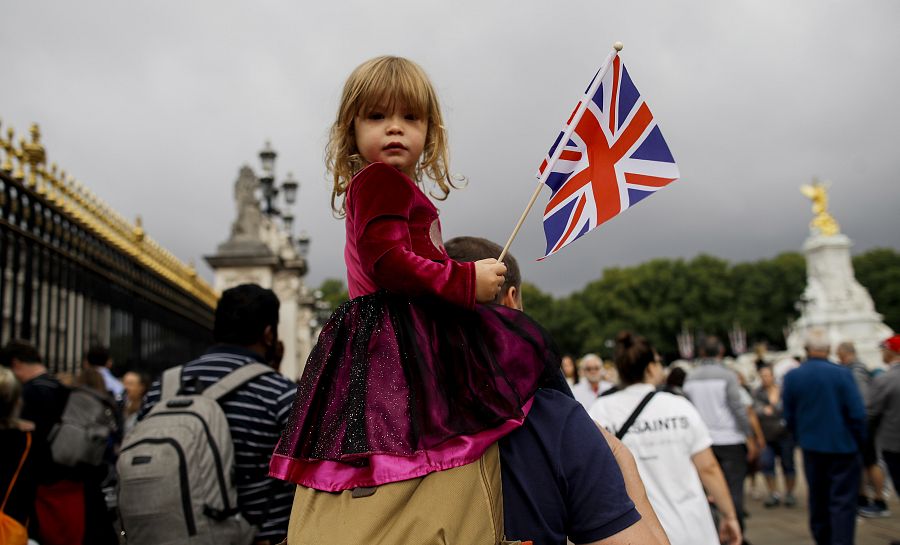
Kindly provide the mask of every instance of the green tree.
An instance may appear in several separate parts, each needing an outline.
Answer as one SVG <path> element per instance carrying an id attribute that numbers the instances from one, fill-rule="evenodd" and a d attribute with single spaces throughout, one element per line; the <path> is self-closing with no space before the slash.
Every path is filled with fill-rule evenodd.
<path id="1" fill-rule="evenodd" d="M 326 278 L 320 285 L 318 289 L 321 293 L 321 299 L 329 304 L 332 310 L 335 309 L 343 303 L 349 300 L 349 294 L 343 280 L 332 278 Z"/>
<path id="2" fill-rule="evenodd" d="M 763 341 L 776 346 L 784 345 L 783 328 L 798 316 L 795 304 L 802 294 L 805 284 L 805 258 L 798 253 L 790 252 L 781 254 L 771 259 L 738 264 L 732 268 L 733 290 L 734 294 L 732 322 L 739 323 L 747 333 L 750 343 Z"/>
<path id="3" fill-rule="evenodd" d="M 631 267 L 605 269 L 598 280 L 591 282 L 582 290 L 558 301 L 530 285 L 524 293 L 537 301 L 533 308 L 526 307 L 553 335 L 564 350 L 579 354 L 590 351 L 611 357 L 610 342 L 620 330 L 628 329 L 644 335 L 669 359 L 678 357 L 676 337 L 683 327 L 700 334 L 715 334 L 725 338 L 735 321 L 745 329 L 750 340 L 764 340 L 777 346 L 783 343 L 782 327 L 796 316 L 795 304 L 805 284 L 805 263 L 803 257 L 795 253 L 786 253 L 771 259 L 731 266 L 726 260 L 703 254 L 688 261 L 680 259 L 656 259 Z"/>
<path id="4" fill-rule="evenodd" d="M 852 261 L 857 279 L 871 294 L 877 311 L 884 315 L 884 322 L 895 331 L 900 331 L 900 252 L 890 249 L 881 248 L 871 250 L 854 257 Z"/>
<path id="5" fill-rule="evenodd" d="M 577 355 L 584 353 L 586 340 L 596 333 L 596 322 L 592 314 L 588 312 L 585 306 L 573 296 L 557 300 L 530 283 L 524 282 L 522 286 L 523 301 L 526 313 L 546 328 L 562 352 Z"/>

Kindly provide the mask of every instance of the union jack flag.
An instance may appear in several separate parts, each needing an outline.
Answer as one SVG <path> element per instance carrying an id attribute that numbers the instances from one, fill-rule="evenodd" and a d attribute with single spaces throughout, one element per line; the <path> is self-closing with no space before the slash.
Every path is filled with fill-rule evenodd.
<path id="1" fill-rule="evenodd" d="M 653 116 L 617 54 L 614 50 L 594 78 L 541 165 L 537 176 L 553 191 L 545 210 L 543 221 L 547 245 L 544 259 L 678 178 L 678 168 Z"/>

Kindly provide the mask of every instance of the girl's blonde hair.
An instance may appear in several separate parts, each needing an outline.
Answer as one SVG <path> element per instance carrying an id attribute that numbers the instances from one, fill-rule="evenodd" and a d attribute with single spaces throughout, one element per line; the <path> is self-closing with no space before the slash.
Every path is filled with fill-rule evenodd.
<path id="1" fill-rule="evenodd" d="M 449 166 L 446 132 L 435 90 L 423 69 L 415 63 L 405 58 L 390 56 L 381 56 L 364 62 L 353 71 L 345 84 L 336 120 L 332 126 L 326 152 L 326 166 L 333 177 L 332 208 L 339 217 L 344 215 L 343 197 L 353 176 L 367 164 L 356 146 L 354 127 L 355 118 L 382 107 L 392 108 L 396 104 L 402 104 L 427 121 L 427 132 L 422 156 L 416 167 L 416 181 L 421 182 L 422 174 L 436 182 L 438 192 L 431 195 L 440 200 L 445 199 L 454 186 L 448 171 Z"/>

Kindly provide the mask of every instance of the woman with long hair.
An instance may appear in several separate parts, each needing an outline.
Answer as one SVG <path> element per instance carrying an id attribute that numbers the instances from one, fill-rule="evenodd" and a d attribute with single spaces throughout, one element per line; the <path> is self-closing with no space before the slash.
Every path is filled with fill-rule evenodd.
<path id="1" fill-rule="evenodd" d="M 742 537 L 734 506 L 722 472 L 712 452 L 709 432 L 693 405 L 685 398 L 665 392 L 657 392 L 657 388 L 664 380 L 663 367 L 654 349 L 644 337 L 622 331 L 616 338 L 615 361 L 622 390 L 599 398 L 590 411 L 591 417 L 611 432 L 616 434 L 633 453 L 650 501 L 673 545 L 717 545 L 721 542 L 731 545 L 740 544 Z M 721 516 L 717 533 L 704 488 L 711 494 Z"/>
<path id="2" fill-rule="evenodd" d="M 754 393 L 754 408 L 759 419 L 766 445 L 761 458 L 761 468 L 765 478 L 768 491 L 768 496 L 763 505 L 768 508 L 777 506 L 783 501 L 785 506 L 790 507 L 796 505 L 796 499 L 793 494 L 795 483 L 795 474 L 794 457 L 795 443 L 783 420 L 781 394 L 781 387 L 775 382 L 774 373 L 770 367 L 764 366 L 759 369 L 761 385 Z M 783 499 L 777 490 L 775 466 L 777 457 L 780 461 L 785 481 L 785 495 Z"/>

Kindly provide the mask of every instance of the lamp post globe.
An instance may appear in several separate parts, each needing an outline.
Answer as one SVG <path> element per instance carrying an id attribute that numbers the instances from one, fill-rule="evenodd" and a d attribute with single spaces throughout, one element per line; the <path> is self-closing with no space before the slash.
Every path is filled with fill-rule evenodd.
<path id="1" fill-rule="evenodd" d="M 292 172 L 288 172 L 287 178 L 282 182 L 281 187 L 282 188 L 286 204 L 289 206 L 294 204 L 296 199 L 297 193 L 299 186 L 299 182 L 294 179 Z"/>
<path id="2" fill-rule="evenodd" d="M 259 153 L 259 155 L 263 170 L 265 175 L 273 175 L 274 171 L 275 161 L 277 157 L 277 152 L 271 147 L 271 143 L 267 140 L 263 149 Z"/>
<path id="3" fill-rule="evenodd" d="M 299 235 L 297 239 L 297 244 L 298 252 L 300 256 L 305 258 L 307 256 L 310 244 L 310 237 L 306 231 L 302 231 Z"/>

